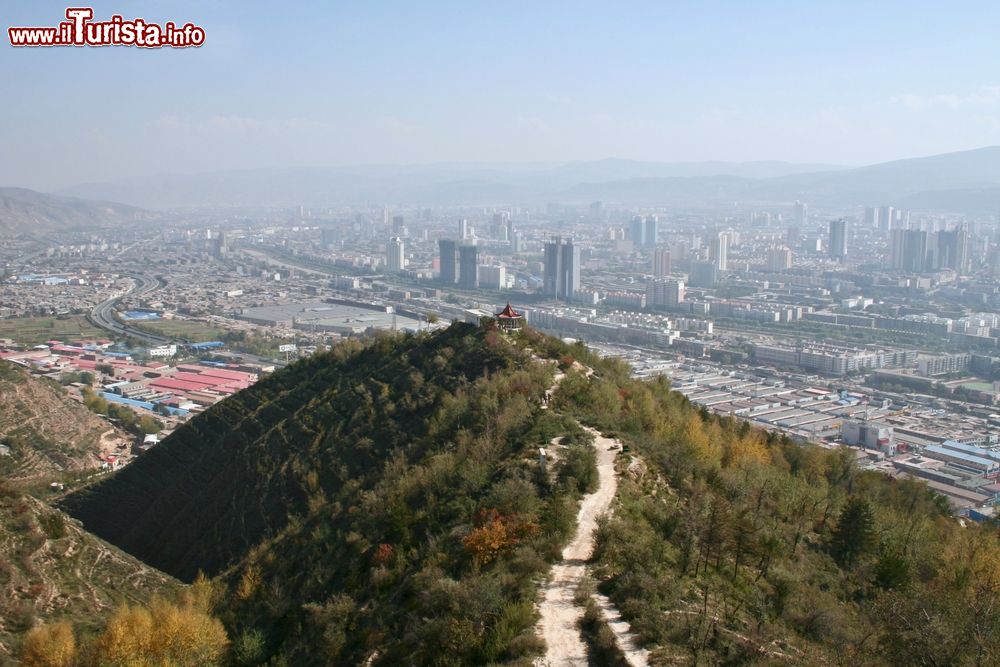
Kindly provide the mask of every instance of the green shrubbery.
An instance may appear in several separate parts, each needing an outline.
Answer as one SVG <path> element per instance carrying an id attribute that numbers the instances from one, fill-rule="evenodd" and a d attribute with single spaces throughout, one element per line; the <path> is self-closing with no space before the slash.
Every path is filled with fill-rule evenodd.
<path id="1" fill-rule="evenodd" d="M 849 451 L 807 447 L 694 407 L 662 378 L 636 382 L 623 362 L 598 360 L 586 349 L 528 331 L 512 341 L 492 332 L 456 324 L 445 332 L 350 342 L 303 360 L 208 410 L 114 478 L 67 502 L 88 527 L 168 571 L 189 579 L 201 568 L 218 577 L 226 592 L 216 609 L 233 640 L 226 658 L 238 664 L 484 664 L 527 661 L 541 650 L 534 628 L 537 585 L 575 528 L 577 499 L 597 482 L 591 438 L 575 420 L 619 436 L 627 443 L 615 512 L 599 522 L 595 561 L 601 585 L 660 661 L 702 664 L 989 664 L 997 661 L 1000 599 L 1000 541 L 992 531 L 957 525 L 942 500 L 922 484 L 857 471 Z M 584 623 L 596 657 L 616 661 L 606 627 L 591 608 Z M 540 406 L 557 370 L 567 373 L 548 410 Z M 555 464 L 544 468 L 537 448 L 550 447 Z M 529 363 L 533 355 L 555 363 Z"/>
<path id="2" fill-rule="evenodd" d="M 841 664 L 984 664 L 1000 658 L 1000 634 L 972 632 L 970 614 L 988 627 L 1000 623 L 994 604 L 1000 603 L 1000 540 L 988 529 L 961 526 L 950 516 L 945 502 L 920 482 L 896 480 L 854 468 L 852 452 L 803 446 L 734 419 L 716 417 L 692 406 L 662 379 L 639 383 L 602 366 L 597 380 L 587 383 L 571 375 L 561 387 L 555 404 L 585 421 L 605 429 L 615 428 L 646 464 L 623 476 L 614 515 L 600 524 L 595 558 L 604 586 L 642 639 L 674 659 L 733 664 L 775 660 L 803 664 L 837 661 Z M 935 639 L 915 642 L 916 627 Z M 948 631 L 965 637 L 965 641 L 945 641 Z M 970 604 L 969 614 L 958 614 L 955 605 Z"/>
<path id="3" fill-rule="evenodd" d="M 92 530 L 170 572 L 189 579 L 200 569 L 219 575 L 230 591 L 219 612 L 234 640 L 232 652 L 237 662 L 277 658 L 292 664 L 359 664 L 376 654 L 381 664 L 483 664 L 521 660 L 539 652 L 534 605 L 537 584 L 574 530 L 577 499 L 597 483 L 590 437 L 574 421 L 542 408 L 542 397 L 554 380 L 555 364 L 532 363 L 531 354 L 566 354 L 563 343 L 531 335 L 514 343 L 494 332 L 456 324 L 442 333 L 379 337 L 365 342 L 349 342 L 301 361 L 206 411 L 114 478 L 68 501 L 68 507 Z M 565 443 L 552 476 L 543 468 L 537 451 L 556 437 Z M 575 358 L 587 358 L 586 350 L 572 350 Z"/>

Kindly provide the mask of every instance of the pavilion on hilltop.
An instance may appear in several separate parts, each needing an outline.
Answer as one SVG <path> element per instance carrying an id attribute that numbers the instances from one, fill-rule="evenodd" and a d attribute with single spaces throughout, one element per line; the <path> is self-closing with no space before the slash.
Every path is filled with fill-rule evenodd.
<path id="1" fill-rule="evenodd" d="M 524 319 L 523 315 L 514 310 L 508 302 L 504 309 L 494 315 L 498 327 L 501 331 L 508 332 L 513 332 L 520 331 L 523 325 Z"/>

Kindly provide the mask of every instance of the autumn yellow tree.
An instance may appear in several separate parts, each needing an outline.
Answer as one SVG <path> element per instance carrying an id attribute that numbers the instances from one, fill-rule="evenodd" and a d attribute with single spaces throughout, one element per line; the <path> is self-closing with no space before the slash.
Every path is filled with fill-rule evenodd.
<path id="1" fill-rule="evenodd" d="M 751 431 L 742 436 L 733 436 L 726 445 L 723 465 L 738 467 L 751 463 L 764 464 L 770 462 L 770 456 L 762 434 L 758 431 Z"/>
<path id="2" fill-rule="evenodd" d="M 135 667 L 167 665 L 181 667 L 192 667 L 223 664 L 228 644 L 228 638 L 221 622 L 197 607 L 194 599 L 175 604 L 158 598 L 153 600 L 149 609 L 125 605 L 117 610 L 96 640 L 94 654 L 96 664 Z"/>
<path id="3" fill-rule="evenodd" d="M 715 423 L 710 421 L 707 426 L 698 413 L 692 411 L 685 425 L 682 436 L 684 441 L 691 450 L 696 461 L 703 465 L 709 466 L 718 465 L 721 460 L 722 452 L 720 442 L 722 438 L 721 431 Z"/>
<path id="4" fill-rule="evenodd" d="M 21 653 L 21 664 L 25 667 L 70 667 L 75 663 L 77 656 L 77 646 L 72 626 L 67 621 L 35 627 L 26 635 Z"/>

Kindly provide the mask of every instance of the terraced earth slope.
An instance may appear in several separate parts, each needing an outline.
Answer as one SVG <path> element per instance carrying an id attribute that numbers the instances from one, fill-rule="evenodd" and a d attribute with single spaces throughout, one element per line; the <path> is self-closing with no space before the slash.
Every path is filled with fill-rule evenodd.
<path id="1" fill-rule="evenodd" d="M 101 465 L 101 454 L 111 453 L 129 437 L 69 397 L 60 386 L 30 376 L 25 369 L 6 361 L 0 361 L 0 441 L 6 448 L 0 456 L 0 473 L 10 479 L 29 479 L 94 468 Z"/>

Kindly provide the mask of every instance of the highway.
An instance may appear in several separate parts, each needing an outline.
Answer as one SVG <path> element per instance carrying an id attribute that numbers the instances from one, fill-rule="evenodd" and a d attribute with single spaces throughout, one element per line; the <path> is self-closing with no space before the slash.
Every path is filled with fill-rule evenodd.
<path id="1" fill-rule="evenodd" d="M 165 286 L 160 280 L 141 274 L 133 274 L 129 276 L 137 282 L 132 288 L 123 294 L 106 300 L 96 306 L 87 317 L 90 323 L 114 334 L 128 336 L 155 345 L 161 345 L 175 343 L 180 344 L 189 343 L 186 339 L 179 338 L 173 339 L 155 334 L 126 325 L 115 318 L 114 313 L 115 306 L 125 296 L 130 294 L 139 295 L 147 294 Z M 270 364 L 279 367 L 287 365 L 283 361 L 240 352 L 219 352 L 221 356 L 239 357 L 254 362 L 266 365 Z"/>
<path id="2" fill-rule="evenodd" d="M 125 296 L 130 294 L 139 295 L 150 293 L 163 286 L 160 280 L 141 274 L 134 274 L 129 276 L 135 280 L 135 285 L 124 294 L 110 298 L 96 305 L 87 318 L 90 323 L 114 334 L 127 336 L 156 345 L 168 344 L 176 342 L 186 342 L 181 339 L 172 339 L 144 331 L 124 324 L 116 319 L 114 315 L 115 306 Z"/>

